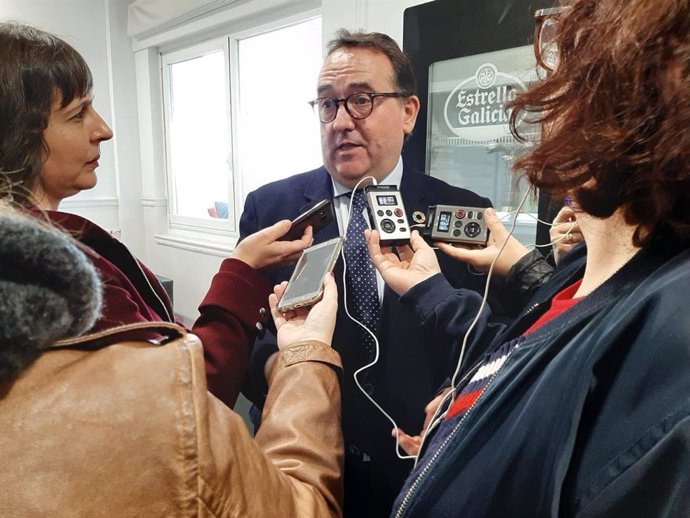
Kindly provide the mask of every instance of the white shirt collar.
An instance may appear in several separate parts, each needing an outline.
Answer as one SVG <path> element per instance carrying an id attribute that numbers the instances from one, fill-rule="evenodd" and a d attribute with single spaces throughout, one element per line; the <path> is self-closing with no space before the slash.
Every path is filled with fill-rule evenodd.
<path id="1" fill-rule="evenodd" d="M 402 177 L 403 169 L 403 164 L 402 157 L 400 157 L 396 165 L 390 173 L 379 182 L 380 184 L 391 185 L 395 185 L 399 190 Z M 344 186 L 331 178 L 333 186 L 334 198 L 336 198 L 341 195 L 350 193 L 352 189 Z M 362 182 L 362 186 L 370 184 L 366 182 Z"/>

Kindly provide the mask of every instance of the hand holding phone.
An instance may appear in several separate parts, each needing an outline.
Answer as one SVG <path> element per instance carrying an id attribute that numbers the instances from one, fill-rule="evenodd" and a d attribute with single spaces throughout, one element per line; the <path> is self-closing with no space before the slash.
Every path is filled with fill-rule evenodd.
<path id="1" fill-rule="evenodd" d="M 323 200 L 303 213 L 293 220 L 289 231 L 278 240 L 295 240 L 301 238 L 307 226 L 312 226 L 314 236 L 316 233 L 335 219 L 335 214 L 330 200 Z"/>
<path id="2" fill-rule="evenodd" d="M 277 305 L 277 311 L 284 312 L 311 305 L 319 301 L 323 293 L 323 277 L 332 270 L 342 246 L 343 239 L 338 237 L 305 249 L 297 262 L 291 277 Z"/>
<path id="3" fill-rule="evenodd" d="M 324 286 L 322 299 L 313 306 L 309 308 L 304 307 L 284 313 L 279 312 L 276 308 L 277 302 L 282 295 L 286 286 L 286 281 L 274 288 L 274 293 L 268 298 L 277 331 L 277 344 L 279 349 L 284 349 L 298 342 L 315 340 L 327 344 L 331 344 L 335 324 L 338 301 L 336 282 L 332 275 L 325 275 L 323 284 Z"/>

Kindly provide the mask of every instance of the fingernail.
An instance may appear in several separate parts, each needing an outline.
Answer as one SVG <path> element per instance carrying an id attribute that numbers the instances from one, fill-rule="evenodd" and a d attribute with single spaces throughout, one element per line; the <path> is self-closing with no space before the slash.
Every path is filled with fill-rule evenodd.
<path id="1" fill-rule="evenodd" d="M 488 208 L 485 210 L 485 214 L 491 216 L 495 216 L 495 210 L 492 208 Z"/>

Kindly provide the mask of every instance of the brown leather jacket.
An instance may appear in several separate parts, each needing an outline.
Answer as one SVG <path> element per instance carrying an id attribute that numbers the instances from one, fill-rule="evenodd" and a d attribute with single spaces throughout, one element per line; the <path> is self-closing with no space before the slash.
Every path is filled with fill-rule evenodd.
<path id="1" fill-rule="evenodd" d="M 163 325 L 174 338 L 165 345 L 155 345 L 112 331 L 61 342 L 43 354 L 14 381 L 0 385 L 0 513 L 3 517 L 58 516 L 140 516 L 144 517 L 211 516 L 278 518 L 340 517 L 342 444 L 340 428 L 340 395 L 335 367 L 341 367 L 338 353 L 318 342 L 301 343 L 281 352 L 270 374 L 270 388 L 261 428 L 254 441 L 248 434 L 243 420 L 206 391 L 203 352 L 198 338 L 171 324 Z M 142 324 L 149 331 L 152 324 Z"/>

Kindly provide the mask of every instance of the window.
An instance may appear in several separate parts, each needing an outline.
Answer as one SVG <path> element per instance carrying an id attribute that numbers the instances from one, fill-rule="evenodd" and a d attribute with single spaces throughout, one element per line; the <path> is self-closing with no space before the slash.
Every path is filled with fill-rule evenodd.
<path id="1" fill-rule="evenodd" d="M 227 48 L 224 39 L 206 43 L 165 55 L 163 59 L 164 66 L 166 139 L 168 186 L 171 223 L 183 226 L 206 226 L 210 228 L 223 229 L 221 222 L 212 220 L 230 220 L 229 203 L 233 198 L 231 137 L 230 133 L 229 82 L 227 71 Z"/>
<path id="2" fill-rule="evenodd" d="M 315 96 L 318 74 L 322 63 L 321 18 L 316 19 L 238 40 L 240 112 L 238 124 L 238 153 L 244 194 L 248 193 L 263 184 L 320 166 L 322 162 L 320 143 L 320 123 L 307 102 Z"/>
<path id="3" fill-rule="evenodd" d="M 237 35 L 230 35 L 162 54 L 165 120 L 166 166 L 170 226 L 174 228 L 225 234 L 235 234 L 246 194 L 265 183 L 320 166 L 321 158 L 318 120 L 306 102 L 313 97 L 321 61 L 321 18 L 312 18 L 300 22 Z"/>

